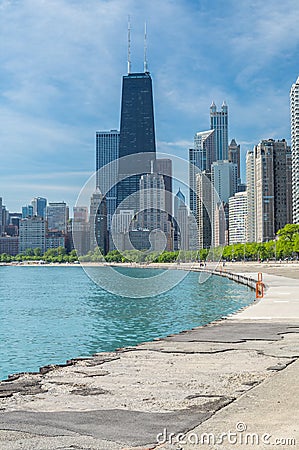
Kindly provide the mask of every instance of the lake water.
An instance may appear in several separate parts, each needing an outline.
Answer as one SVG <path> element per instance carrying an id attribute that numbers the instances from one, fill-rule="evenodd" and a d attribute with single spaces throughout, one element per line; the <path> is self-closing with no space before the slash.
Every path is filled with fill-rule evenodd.
<path id="1" fill-rule="evenodd" d="M 213 276 L 203 284 L 198 284 L 198 273 L 189 273 L 182 282 L 169 291 L 154 297 L 144 298 L 127 298 L 108 293 L 90 280 L 81 267 L 23 267 L 1 266 L 0 271 L 0 379 L 6 378 L 9 374 L 26 371 L 38 371 L 42 365 L 64 363 L 69 358 L 91 355 L 96 352 L 113 350 L 119 347 L 129 346 L 208 323 L 227 315 L 254 301 L 254 292 L 248 288 L 221 277 Z M 139 277 L 142 270 L 145 276 L 149 276 L 152 269 L 125 269 L 131 275 L 135 272 Z"/>

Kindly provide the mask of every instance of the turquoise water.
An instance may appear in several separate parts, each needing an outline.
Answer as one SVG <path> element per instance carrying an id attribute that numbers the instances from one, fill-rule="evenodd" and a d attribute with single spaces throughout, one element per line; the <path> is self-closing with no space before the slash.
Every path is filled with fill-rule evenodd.
<path id="1" fill-rule="evenodd" d="M 254 298 L 253 290 L 221 277 L 214 276 L 202 285 L 198 283 L 198 274 L 190 272 L 181 283 L 168 292 L 154 297 L 134 299 L 118 296 L 106 292 L 91 281 L 81 267 L 10 267 L 0 267 L 0 379 L 6 378 L 9 374 L 26 371 L 38 371 L 42 365 L 63 363 L 70 358 L 90 355 L 96 352 L 113 350 L 118 347 L 129 346 L 207 323 L 231 313 L 252 302 Z M 141 276 L 141 269 L 125 269 L 132 275 Z M 151 273 L 151 268 L 142 272 L 147 278 Z"/>

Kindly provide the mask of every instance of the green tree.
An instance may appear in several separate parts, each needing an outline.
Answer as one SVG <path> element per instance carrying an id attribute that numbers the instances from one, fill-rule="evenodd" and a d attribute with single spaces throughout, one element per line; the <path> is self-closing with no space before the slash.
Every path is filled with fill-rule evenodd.
<path id="1" fill-rule="evenodd" d="M 292 252 L 296 252 L 298 255 L 298 251 L 294 249 L 298 247 L 299 226 L 298 224 L 287 224 L 284 228 L 280 229 L 277 234 L 278 235 L 277 250 L 280 258 L 283 257 L 288 257 L 292 256 Z"/>
<path id="2" fill-rule="evenodd" d="M 272 240 L 265 243 L 264 244 L 265 250 L 265 254 L 267 259 L 271 259 L 275 257 L 275 247 L 276 245 L 274 240 Z"/>
<path id="3" fill-rule="evenodd" d="M 77 252 L 74 248 L 69 254 L 68 257 L 69 262 L 72 262 L 70 263 L 77 261 L 78 261 L 78 257 Z"/>
<path id="4" fill-rule="evenodd" d="M 279 237 L 279 239 L 283 239 L 284 241 L 288 241 L 293 242 L 296 236 L 299 232 L 299 224 L 286 224 L 284 228 L 280 229 L 277 233 L 277 234 Z"/>
<path id="5" fill-rule="evenodd" d="M 294 251 L 297 255 L 297 259 L 299 256 L 299 232 L 295 237 L 293 243 L 293 253 Z"/>
<path id="6" fill-rule="evenodd" d="M 225 260 L 229 260 L 233 259 L 232 253 L 233 254 L 232 250 L 232 246 L 225 246 L 223 250 L 223 253 L 222 258 Z"/>
<path id="7" fill-rule="evenodd" d="M 40 248 L 36 248 L 33 250 L 34 256 L 39 257 L 43 256 L 42 255 L 41 250 Z"/>
<path id="8" fill-rule="evenodd" d="M 207 249 L 202 249 L 199 251 L 200 259 L 201 261 L 205 261 L 208 255 L 209 250 Z"/>
<path id="9" fill-rule="evenodd" d="M 61 246 L 57 248 L 57 255 L 60 256 L 66 255 L 66 249 L 63 247 Z"/>
<path id="10" fill-rule="evenodd" d="M 7 263 L 11 262 L 12 258 L 11 255 L 9 255 L 5 253 L 4 253 L 0 255 L 0 262 Z"/>

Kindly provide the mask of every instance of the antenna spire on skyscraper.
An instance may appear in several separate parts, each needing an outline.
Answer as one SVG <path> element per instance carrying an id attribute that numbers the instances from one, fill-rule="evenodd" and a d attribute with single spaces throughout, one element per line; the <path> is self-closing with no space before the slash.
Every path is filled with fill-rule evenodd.
<path id="1" fill-rule="evenodd" d="M 132 73 L 131 72 L 131 29 L 130 16 L 128 16 L 128 63 L 127 61 L 128 67 L 128 74 Z"/>
<path id="2" fill-rule="evenodd" d="M 144 34 L 144 73 L 146 73 L 148 72 L 147 55 L 147 26 L 145 21 Z"/>

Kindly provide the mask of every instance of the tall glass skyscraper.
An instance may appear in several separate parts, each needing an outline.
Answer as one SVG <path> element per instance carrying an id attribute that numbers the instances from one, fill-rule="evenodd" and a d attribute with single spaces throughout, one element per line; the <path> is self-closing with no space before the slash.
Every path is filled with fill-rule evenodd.
<path id="1" fill-rule="evenodd" d="M 152 85 L 152 80 L 148 71 L 143 73 L 130 73 L 123 77 L 121 110 L 119 152 L 119 158 L 120 158 L 118 171 L 120 176 L 123 180 L 118 184 L 117 195 L 117 201 L 118 205 L 125 200 L 123 207 L 136 209 L 130 200 L 126 203 L 125 199 L 139 190 L 139 183 L 141 174 L 151 172 L 151 161 L 155 159 L 156 145 L 155 138 L 154 115 Z M 122 160 L 122 158 L 130 155 L 136 155 L 136 158 L 128 160 Z"/>
<path id="2" fill-rule="evenodd" d="M 117 162 L 119 154 L 119 130 L 112 130 L 110 131 L 100 131 L 96 132 L 96 186 L 106 198 L 107 218 L 108 229 L 110 230 L 111 220 L 116 209 L 117 203 Z"/>
<path id="3" fill-rule="evenodd" d="M 67 231 L 67 224 L 69 217 L 69 208 L 65 202 L 50 202 L 47 207 L 46 214 L 48 230 L 51 231 L 60 231 L 66 233 Z"/>
<path id="4" fill-rule="evenodd" d="M 292 186 L 293 208 L 293 224 L 299 224 L 299 76 L 296 82 L 292 85 L 290 93 L 290 100 L 291 122 L 291 128 L 292 150 Z"/>
<path id="5" fill-rule="evenodd" d="M 36 215 L 41 217 L 46 218 L 46 211 L 47 203 L 47 199 L 41 197 L 37 197 L 32 199 L 31 204 L 33 207 L 33 215 Z"/>
<path id="6" fill-rule="evenodd" d="M 212 163 L 211 179 L 214 188 L 211 197 L 212 202 L 213 238 L 213 246 L 225 245 L 227 244 L 228 216 L 228 206 L 229 198 L 233 196 L 237 191 L 237 164 L 232 163 L 225 160 Z"/>
<path id="7" fill-rule="evenodd" d="M 210 113 L 211 129 L 215 130 L 216 157 L 216 160 L 228 160 L 228 108 L 225 102 L 222 103 L 221 111 L 217 111 L 217 108 L 214 102 L 213 102 L 210 108 Z"/>
<path id="8" fill-rule="evenodd" d="M 34 214 L 33 207 L 32 205 L 27 205 L 22 207 L 22 216 L 23 220 L 24 218 L 33 217 Z"/>
<path id="9" fill-rule="evenodd" d="M 211 171 L 211 167 L 212 163 L 216 161 L 215 140 L 215 130 L 209 130 L 207 131 L 199 132 L 195 134 L 194 139 L 194 148 L 189 149 L 189 193 L 190 209 L 194 216 L 197 217 L 197 207 L 196 184 L 196 176 L 199 171 Z"/>

